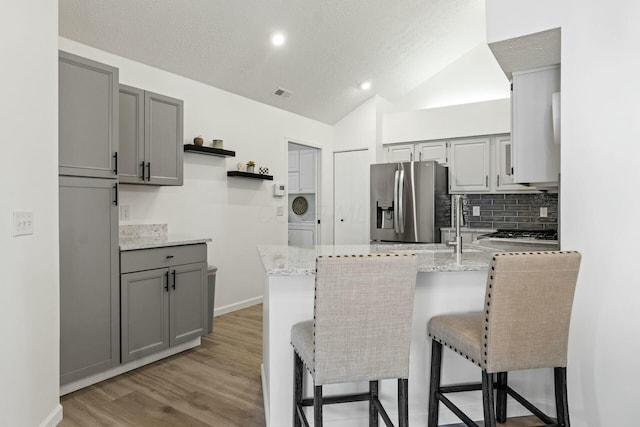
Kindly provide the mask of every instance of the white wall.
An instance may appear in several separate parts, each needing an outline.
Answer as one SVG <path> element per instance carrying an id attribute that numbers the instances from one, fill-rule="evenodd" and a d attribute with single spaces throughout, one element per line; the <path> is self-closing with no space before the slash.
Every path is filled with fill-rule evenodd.
<path id="1" fill-rule="evenodd" d="M 569 343 L 569 395 L 572 424 L 578 426 L 632 426 L 638 424 L 638 395 L 640 342 L 637 338 L 640 324 L 640 280 L 638 276 L 637 250 L 640 232 L 636 226 L 640 204 L 634 190 L 640 180 L 640 145 L 640 133 L 638 101 L 640 97 L 640 80 L 633 76 L 634 70 L 640 69 L 640 56 L 637 43 L 640 38 L 640 3 L 627 1 L 570 0 L 562 31 L 562 157 L 561 200 L 562 245 L 564 249 L 576 249 L 582 252 L 583 259 L 574 306 Z M 608 231 L 612 225 L 622 231 L 615 238 Z"/>
<path id="2" fill-rule="evenodd" d="M 4 338 L 0 356 L 0 424 L 8 426 L 53 426 L 61 419 L 62 409 L 59 403 L 59 315 L 57 142 L 58 138 L 57 17 L 58 8 L 57 1 L 43 0 L 26 0 L 4 4 L 0 16 L 0 35 L 2 50 L 3 101 L 0 105 L 0 130 L 2 137 L 0 151 L 4 160 L 0 173 L 0 255 L 2 270 L 2 308 L 0 312 L 0 335 Z M 12 231 L 12 210 L 32 210 L 34 217 L 34 235 L 13 238 Z"/>
<path id="3" fill-rule="evenodd" d="M 398 111 L 408 111 L 480 102 L 490 100 L 510 98 L 510 86 L 509 82 L 486 43 L 483 42 L 472 49 L 399 100 L 394 103 Z"/>
<path id="4" fill-rule="evenodd" d="M 200 134 L 209 142 L 213 138 L 224 140 L 224 148 L 236 151 L 236 158 L 220 158 L 189 153 L 184 155 L 184 185 L 180 187 L 160 187 L 154 188 L 129 185 L 121 185 L 121 205 L 130 205 L 131 219 L 128 223 L 167 223 L 170 233 L 212 237 L 214 241 L 208 247 L 208 262 L 218 267 L 216 297 L 216 309 L 217 313 L 259 300 L 263 295 L 264 272 L 255 247 L 260 244 L 287 244 L 287 197 L 273 197 L 273 182 L 226 177 L 226 171 L 236 169 L 236 163 L 255 160 L 257 167 L 268 166 L 275 181 L 287 183 L 287 140 L 322 148 L 321 169 L 321 195 L 322 242 L 332 242 L 332 127 L 328 125 L 263 104 L 136 62 L 65 39 L 60 37 L 60 49 L 119 67 L 121 83 L 164 94 L 184 100 L 184 129 L 185 143 Z M 283 206 L 284 216 L 276 216 L 277 206 Z"/>
<path id="5" fill-rule="evenodd" d="M 566 1 L 550 0 L 486 0 L 486 11 L 487 43 L 491 43 L 556 28 L 561 26 Z"/>
<path id="6" fill-rule="evenodd" d="M 422 141 L 448 138 L 506 133 L 510 133 L 510 98 L 490 101 L 421 110 L 386 113 L 383 118 L 383 143 Z"/>
<path id="7" fill-rule="evenodd" d="M 635 226 L 640 205 L 633 189 L 640 180 L 640 170 L 637 164 L 640 157 L 640 131 L 637 103 L 640 98 L 640 80 L 632 77 L 618 83 L 628 73 L 640 68 L 637 42 L 640 38 L 640 3 L 627 1 L 571 0 L 565 1 L 560 20 L 557 15 L 558 2 L 533 0 L 514 2 L 507 0 L 487 0 L 487 31 L 492 41 L 562 26 L 562 124 L 560 208 L 562 248 L 579 250 L 583 257 L 574 303 L 569 340 L 569 409 L 574 426 L 637 426 L 637 385 L 640 381 L 637 358 L 640 351 L 638 337 L 640 288 L 637 270 L 637 244 L 640 234 Z M 623 232 L 613 237 L 609 231 L 612 225 Z"/>

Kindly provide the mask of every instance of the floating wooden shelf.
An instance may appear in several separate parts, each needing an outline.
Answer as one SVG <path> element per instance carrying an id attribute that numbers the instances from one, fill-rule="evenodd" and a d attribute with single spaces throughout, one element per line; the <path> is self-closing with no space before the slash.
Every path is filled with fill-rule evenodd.
<path id="1" fill-rule="evenodd" d="M 184 152 L 189 152 L 201 154 L 210 155 L 221 157 L 235 157 L 235 151 L 226 150 L 217 148 L 203 146 L 199 146 L 192 144 L 184 144 Z"/>
<path id="2" fill-rule="evenodd" d="M 228 171 L 226 176 L 235 177 L 242 177 L 255 179 L 268 180 L 273 180 L 273 176 L 271 175 L 262 174 L 245 172 L 239 171 Z"/>

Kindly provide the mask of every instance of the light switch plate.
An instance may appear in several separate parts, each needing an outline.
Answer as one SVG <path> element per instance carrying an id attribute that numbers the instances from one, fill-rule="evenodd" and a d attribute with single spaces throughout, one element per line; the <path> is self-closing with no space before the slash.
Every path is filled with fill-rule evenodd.
<path id="1" fill-rule="evenodd" d="M 480 216 L 480 206 L 473 206 L 472 209 L 472 215 L 475 216 Z"/>
<path id="2" fill-rule="evenodd" d="M 33 234 L 33 211 L 13 211 L 13 236 L 29 235 Z"/>
<path id="3" fill-rule="evenodd" d="M 540 207 L 540 217 L 542 217 L 543 218 L 548 216 L 548 208 L 546 207 Z"/>

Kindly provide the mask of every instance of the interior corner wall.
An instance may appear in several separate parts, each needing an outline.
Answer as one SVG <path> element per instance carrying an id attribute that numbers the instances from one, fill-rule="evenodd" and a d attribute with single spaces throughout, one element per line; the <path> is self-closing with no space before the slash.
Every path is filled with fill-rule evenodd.
<path id="1" fill-rule="evenodd" d="M 188 153 L 184 153 L 184 186 L 162 187 L 121 185 L 120 204 L 130 207 L 130 220 L 126 223 L 168 223 L 169 233 L 200 237 L 211 237 L 214 241 L 208 245 L 208 262 L 217 267 L 215 309 L 218 314 L 260 301 L 263 294 L 264 270 L 255 246 L 268 244 L 287 245 L 287 197 L 274 197 L 273 183 L 287 183 L 287 144 L 290 140 L 321 149 L 320 194 L 321 242 L 333 242 L 332 172 L 333 130 L 332 126 L 272 107 L 201 83 L 60 37 L 60 49 L 120 68 L 121 83 L 184 100 L 184 143 L 190 143 L 195 136 L 202 135 L 208 143 L 214 138 L 223 140 L 224 148 L 236 152 L 236 157 L 224 158 Z M 245 163 L 250 160 L 256 161 L 256 167 L 267 166 L 275 181 L 227 177 L 227 171 L 236 169 L 237 163 Z M 277 207 L 282 207 L 283 215 L 277 216 Z"/>
<path id="2" fill-rule="evenodd" d="M 334 151 L 342 151 L 368 149 L 371 161 L 369 163 L 375 163 L 377 132 L 377 96 L 373 96 L 362 104 L 335 124 L 333 129 Z"/>
<path id="3" fill-rule="evenodd" d="M 0 356 L 0 424 L 7 426 L 55 426 L 62 416 L 62 408 L 59 404 L 59 284 L 58 215 L 58 99 L 57 26 L 58 2 L 49 0 L 26 0 L 3 3 L 0 18 L 0 36 L 2 47 L 3 101 L 0 105 L 1 154 L 4 160 L 0 173 L 2 184 L 0 188 L 0 256 L 2 268 L 2 308 L 0 312 L 0 333 L 4 342 Z M 13 211 L 33 211 L 33 235 L 13 237 Z"/>
<path id="4" fill-rule="evenodd" d="M 569 0 L 562 28 L 562 122 L 560 215 L 562 248 L 581 251 L 583 257 L 574 303 L 569 340 L 568 382 L 569 388 L 569 409 L 573 426 L 632 426 L 638 424 L 638 384 L 640 380 L 637 358 L 640 348 L 638 337 L 640 288 L 638 276 L 637 245 L 640 234 L 635 226 L 640 205 L 633 191 L 640 179 L 638 164 L 640 157 L 640 132 L 638 102 L 640 98 L 640 79 L 624 78 L 623 88 L 616 87 L 622 76 L 640 68 L 637 42 L 640 38 L 640 3 L 627 1 L 603 2 L 599 0 Z M 610 224 L 615 224 L 622 232 L 611 235 Z"/>
<path id="5" fill-rule="evenodd" d="M 482 42 L 400 99 L 395 102 L 396 111 L 409 111 L 481 102 L 491 100 L 510 98 L 510 83 L 486 43 Z"/>

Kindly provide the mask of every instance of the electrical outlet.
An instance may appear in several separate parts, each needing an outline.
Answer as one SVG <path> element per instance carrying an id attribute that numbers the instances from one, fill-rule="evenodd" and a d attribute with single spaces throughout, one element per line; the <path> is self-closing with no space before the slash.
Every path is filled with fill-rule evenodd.
<path id="1" fill-rule="evenodd" d="M 283 216 L 284 214 L 284 207 L 282 206 L 277 206 L 276 211 L 276 215 L 279 216 Z"/>
<path id="2" fill-rule="evenodd" d="M 13 236 L 29 235 L 33 234 L 33 211 L 13 211 Z"/>
<path id="3" fill-rule="evenodd" d="M 480 206 L 473 206 L 472 209 L 472 215 L 475 216 L 480 216 Z"/>
<path id="4" fill-rule="evenodd" d="M 540 217 L 544 218 L 548 216 L 548 208 L 546 207 L 540 207 Z"/>
<path id="5" fill-rule="evenodd" d="M 130 206 L 128 205 L 121 205 L 120 208 L 120 220 L 123 221 L 129 221 L 130 219 Z"/>

